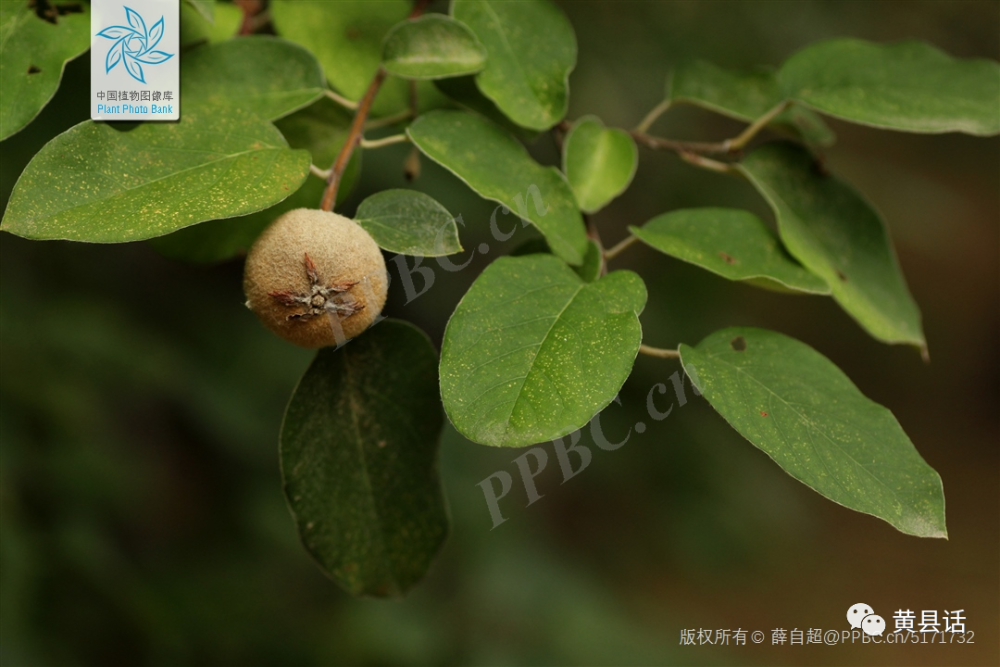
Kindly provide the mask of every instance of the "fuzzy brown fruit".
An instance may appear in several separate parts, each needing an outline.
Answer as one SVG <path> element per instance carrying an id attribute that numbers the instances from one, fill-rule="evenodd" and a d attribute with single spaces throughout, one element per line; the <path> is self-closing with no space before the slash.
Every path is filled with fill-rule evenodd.
<path id="1" fill-rule="evenodd" d="M 365 230 L 349 218 L 330 212 L 303 208 L 287 212 L 274 221 L 257 239 L 248 253 L 244 271 L 244 288 L 248 306 L 268 328 L 284 339 L 303 347 L 314 348 L 341 344 L 361 333 L 376 319 L 385 303 L 388 284 L 386 266 L 379 247 Z"/>

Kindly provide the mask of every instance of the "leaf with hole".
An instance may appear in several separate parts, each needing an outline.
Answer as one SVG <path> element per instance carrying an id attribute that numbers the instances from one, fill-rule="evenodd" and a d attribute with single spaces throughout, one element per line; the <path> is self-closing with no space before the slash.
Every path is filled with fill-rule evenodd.
<path id="1" fill-rule="evenodd" d="M 627 132 L 616 128 L 606 128 L 601 120 L 595 116 L 587 116 L 576 121 L 564 140 L 563 157 L 563 169 L 581 210 L 587 213 L 593 213 L 602 208 L 627 189 L 636 171 L 638 160 L 638 152 L 634 142 Z"/>
<path id="2" fill-rule="evenodd" d="M 552 255 L 535 254 L 519 257 L 502 257 L 491 264 L 476 280 L 454 312 L 446 328 L 441 355 L 441 396 L 446 412 L 458 431 L 473 441 L 492 446 L 519 447 L 560 437 L 579 429 L 613 400 L 631 371 L 642 337 L 638 316 L 646 302 L 646 289 L 641 279 L 630 271 L 617 271 L 588 284 L 560 260 Z"/>
<path id="3" fill-rule="evenodd" d="M 648 245 L 664 253 L 705 269 L 725 278 L 775 290 L 801 293 L 830 294 L 830 289 L 825 280 L 807 270 L 789 256 L 776 236 L 761 219 L 746 211 L 718 208 L 680 209 L 655 217 L 640 227 L 630 226 L 631 233 Z"/>
<path id="4" fill-rule="evenodd" d="M 231 109 L 224 115 L 186 112 L 178 123 L 111 124 L 86 121 L 57 136 L 38 152 L 23 172 L 14 188 L 0 229 L 26 238 L 115 243 L 154 238 L 206 220 L 241 215 L 266 208 L 291 195 L 309 172 L 309 152 L 291 149 L 275 127 L 253 114 Z"/>
<path id="5" fill-rule="evenodd" d="M 418 117 L 407 130 L 408 135 L 423 153 L 456 175 L 484 198 L 499 202 L 536 226 L 543 234 L 556 255 L 576 266 L 582 262 L 587 242 L 583 221 L 570 188 L 562 174 L 554 167 L 543 167 L 533 160 L 521 144 L 495 125 L 477 116 L 457 111 L 434 111 Z"/>
<path id="6" fill-rule="evenodd" d="M 223 114 L 235 107 L 255 113 L 266 119 L 275 120 L 307 106 L 323 95 L 325 83 L 320 65 L 312 55 L 302 47 L 287 40 L 265 36 L 248 36 L 196 49 L 184 58 L 181 70 L 182 92 L 185 112 L 203 109 Z"/>
<path id="7" fill-rule="evenodd" d="M 543 130 L 553 126 L 565 116 L 568 102 L 568 78 L 576 63 L 577 45 L 572 26 L 559 9 L 547 0 L 526 0 L 518 2 L 506 2 L 494 0 L 452 0 L 451 15 L 469 27 L 486 49 L 488 55 L 485 68 L 476 76 L 476 83 L 484 95 L 496 103 L 500 110 L 517 124 L 530 129 Z"/>
<path id="8" fill-rule="evenodd" d="M 779 333 L 755 328 L 729 328 L 712 334 L 696 346 L 680 345 L 682 364 L 708 402 L 743 436 L 771 457 L 784 471 L 824 496 L 844 506 L 883 519 L 904 533 L 924 537 L 946 537 L 943 487 L 939 476 L 922 458 L 891 412 L 864 396 L 841 370 L 811 347 Z"/>
<path id="9" fill-rule="evenodd" d="M 352 595 L 399 596 L 423 578 L 448 531 L 447 511 L 438 472 L 438 444 L 443 421 L 437 390 L 437 353 L 427 336 L 408 322 L 386 319 L 342 348 L 322 348 L 297 386 L 287 409 L 281 431 L 280 454 L 284 490 L 303 544 L 324 572 Z"/>
<path id="10" fill-rule="evenodd" d="M 461 251 L 456 222 L 449 212 L 432 197 L 417 191 L 401 189 L 389 189 L 366 198 L 359 206 L 354 220 L 367 231 L 382 249 L 402 254 L 429 257 L 450 255 Z"/>
<path id="11" fill-rule="evenodd" d="M 42 19 L 32 4 L 26 1 L 14 2 L 6 0 L 0 3 L 0 141 L 17 132 L 31 122 L 54 95 L 59 86 L 65 64 L 87 50 L 90 45 L 90 20 L 89 3 L 73 3 L 73 11 L 61 12 L 56 8 L 51 9 L 51 20 Z"/>
<path id="12" fill-rule="evenodd" d="M 470 74 L 480 71 L 486 62 L 486 52 L 474 34 L 465 26 L 452 18 L 441 15 L 426 15 L 414 20 L 402 22 L 390 30 L 385 39 L 383 50 L 383 67 L 391 74 L 406 78 L 419 79 L 436 79 Z"/>
<path id="13" fill-rule="evenodd" d="M 854 188 L 828 173 L 806 148 L 792 143 L 772 143 L 751 151 L 738 167 L 771 206 L 777 218 L 780 236 L 790 254 L 811 271 L 826 280 L 836 301 L 874 337 L 887 343 L 905 343 L 924 348 L 926 344 L 922 330 L 920 312 L 907 287 L 884 224 L 876 211 Z"/>
<path id="14" fill-rule="evenodd" d="M 785 94 L 825 114 L 860 124 L 918 133 L 962 132 L 974 135 L 986 136 L 1000 133 L 1000 63 L 986 59 L 957 59 L 930 45 L 919 41 L 907 41 L 890 44 L 878 44 L 856 39 L 835 39 L 811 45 L 795 54 L 782 65 L 779 75 Z"/>
<path id="15" fill-rule="evenodd" d="M 704 60 L 683 60 L 675 67 L 668 82 L 667 97 L 674 102 L 683 102 L 702 107 L 735 119 L 749 123 L 762 116 L 786 99 L 774 70 L 762 68 L 746 71 L 726 69 Z M 834 142 L 834 133 L 817 114 L 803 107 L 793 105 L 772 119 L 770 126 L 788 133 L 812 145 L 829 146 Z"/>

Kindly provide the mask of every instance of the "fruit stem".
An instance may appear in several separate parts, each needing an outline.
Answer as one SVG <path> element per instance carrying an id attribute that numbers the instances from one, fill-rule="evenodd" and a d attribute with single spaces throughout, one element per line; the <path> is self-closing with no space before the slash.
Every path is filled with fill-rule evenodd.
<path id="1" fill-rule="evenodd" d="M 332 211 L 336 201 L 337 192 L 340 182 L 355 149 L 362 139 L 364 125 L 370 111 L 374 99 L 387 75 L 386 71 L 380 66 L 359 104 L 358 108 L 349 130 L 347 138 L 331 169 L 323 195 L 320 208 L 325 211 Z"/>

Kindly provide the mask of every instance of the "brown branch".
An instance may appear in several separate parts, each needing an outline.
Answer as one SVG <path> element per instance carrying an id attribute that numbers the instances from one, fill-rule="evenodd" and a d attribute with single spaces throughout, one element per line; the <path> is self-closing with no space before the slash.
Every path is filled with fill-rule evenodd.
<path id="1" fill-rule="evenodd" d="M 335 204 L 338 187 L 355 149 L 360 142 L 363 135 L 364 124 L 370 111 L 374 99 L 386 77 L 386 71 L 380 67 L 361 100 L 349 130 L 347 138 L 331 169 L 323 195 L 320 208 L 325 211 L 332 211 Z"/>
<path id="2" fill-rule="evenodd" d="M 430 1 L 431 0 L 416 0 L 413 8 L 407 19 L 414 19 L 420 17 L 423 13 Z"/>
<path id="3" fill-rule="evenodd" d="M 346 140 L 331 169 L 323 195 L 320 208 L 325 211 L 332 211 L 336 203 L 336 197 L 340 182 L 356 147 L 360 144 L 373 101 L 377 94 L 387 75 L 386 71 L 380 66 L 368 88 L 359 103 Z M 414 19 L 421 16 L 429 3 L 429 0 L 416 0 L 408 19 Z M 415 85 L 411 90 L 411 105 L 415 107 L 416 97 Z M 411 112 L 415 113 L 415 109 L 411 108 Z"/>

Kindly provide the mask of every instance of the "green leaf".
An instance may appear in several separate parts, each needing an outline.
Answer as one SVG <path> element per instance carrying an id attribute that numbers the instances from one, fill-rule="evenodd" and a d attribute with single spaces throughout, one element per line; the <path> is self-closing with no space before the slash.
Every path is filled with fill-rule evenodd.
<path id="1" fill-rule="evenodd" d="M 687 60 L 679 63 L 674 69 L 668 82 L 667 98 L 673 101 L 690 103 L 741 121 L 750 122 L 762 116 L 786 99 L 775 72 L 767 67 L 748 71 L 729 70 L 703 60 Z M 786 131 L 810 144 L 821 146 L 831 145 L 834 140 L 834 134 L 818 115 L 807 109 L 793 105 L 780 114 L 769 124 L 773 127 Z"/>
<path id="2" fill-rule="evenodd" d="M 804 147 L 789 143 L 774 143 L 765 145 L 749 153 L 739 167 L 775 211 L 781 238 L 789 252 L 808 269 L 826 280 L 836 301 L 874 337 L 887 343 L 908 343 L 922 348 L 926 345 L 920 322 L 919 310 L 908 290 L 883 222 L 871 205 L 852 187 L 827 173 Z"/>
<path id="3" fill-rule="evenodd" d="M 924 42 L 910 41 L 882 45 L 855 39 L 837 39 L 811 45 L 792 56 L 781 68 L 779 78 L 787 95 L 823 113 L 856 123 L 890 129 L 922 133 L 962 132 L 974 135 L 994 135 L 1000 133 L 1000 62 L 984 59 L 957 59 Z"/>
<path id="4" fill-rule="evenodd" d="M 413 79 L 436 79 L 475 73 L 482 69 L 486 61 L 486 51 L 472 32 L 465 25 L 446 16 L 432 14 L 398 24 L 386 36 L 383 48 L 383 65 L 390 74 Z"/>
<path id="5" fill-rule="evenodd" d="M 576 121 L 565 139 L 563 154 L 563 168 L 580 208 L 587 213 L 594 213 L 626 190 L 636 171 L 638 160 L 638 152 L 634 142 L 627 132 L 616 128 L 608 129 L 597 116 L 587 116 Z"/>
<path id="6" fill-rule="evenodd" d="M 402 254 L 429 257 L 453 254 L 461 251 L 457 226 L 453 217 L 440 203 L 424 193 L 402 189 L 391 189 L 380 192 L 365 199 L 358 208 L 355 221 L 367 231 L 382 249 Z"/>
<path id="7" fill-rule="evenodd" d="M 387 319 L 341 349 L 322 348 L 293 394 L 282 425 L 280 453 L 284 489 L 303 544 L 326 574 L 353 595 L 398 596 L 422 579 L 448 531 L 448 519 L 437 466 L 438 442 L 443 422 L 437 390 L 437 353 L 425 334 L 407 322 Z"/>
<path id="8" fill-rule="evenodd" d="M 421 151 L 463 180 L 482 197 L 499 202 L 536 226 L 545 236 L 555 255 L 576 266 L 582 262 L 587 242 L 584 225 L 571 190 L 561 173 L 553 167 L 542 167 L 532 159 L 522 145 L 495 125 L 477 116 L 457 111 L 433 111 L 420 117 L 409 126 L 407 133 Z"/>
<path id="9" fill-rule="evenodd" d="M 528 0 L 517 2 L 506 2 L 494 0 L 452 0 L 451 15 L 471 28 L 488 52 L 486 67 L 476 76 L 476 83 L 485 96 L 492 100 L 515 123 L 531 129 L 544 130 L 559 122 L 566 114 L 568 95 L 568 76 L 576 65 L 577 47 L 572 26 L 559 9 L 547 0 Z"/>
<path id="10" fill-rule="evenodd" d="M 151 245 L 161 254 L 174 259 L 200 263 L 216 263 L 246 253 L 259 234 L 272 222 L 284 212 L 299 208 L 318 208 L 326 184 L 321 178 L 307 177 L 301 186 L 290 196 L 271 207 L 246 216 L 210 221 L 182 229 L 168 235 L 151 240 Z M 292 147 L 310 150 L 313 164 L 331 165 L 346 139 L 353 115 L 329 99 L 323 98 L 310 106 L 276 122 L 277 126 Z M 356 150 L 342 178 L 337 197 L 338 204 L 343 202 L 350 193 L 359 176 L 362 151 Z"/>
<path id="11" fill-rule="evenodd" d="M 270 5 L 270 12 L 278 33 L 308 49 L 320 62 L 332 86 L 346 97 L 355 101 L 361 98 L 381 65 L 383 40 L 390 29 L 406 18 L 411 9 L 411 3 L 406 0 L 338 0 L 334 2 L 304 2 L 300 0 L 273 0 Z M 409 96 L 408 82 L 392 77 L 384 82 L 374 103 L 373 115 L 382 115 L 394 113 L 407 107 Z"/>
<path id="12" fill-rule="evenodd" d="M 448 416 L 459 431 L 473 441 L 492 446 L 520 447 L 560 437 L 580 428 L 612 401 L 631 371 L 642 337 L 638 316 L 647 300 L 643 281 L 631 271 L 617 271 L 589 284 L 554 256 L 538 254 L 520 257 L 502 257 L 491 264 L 477 279 L 456 309 L 446 328 L 441 355 L 441 396 Z"/>
<path id="13" fill-rule="evenodd" d="M 531 143 L 541 134 L 536 130 L 530 130 L 517 125 L 504 115 L 494 103 L 480 92 L 476 84 L 474 75 L 433 80 L 433 86 L 461 108 L 475 113 L 494 123 L 523 141 Z"/>
<path id="14" fill-rule="evenodd" d="M 846 507 L 883 519 L 904 533 L 925 537 L 946 537 L 943 488 L 939 475 L 923 460 L 890 411 L 865 397 L 832 362 L 805 344 L 775 332 L 752 328 L 731 328 L 714 333 L 695 347 L 680 345 L 682 364 L 708 402 L 742 435 L 768 455 L 789 474 L 826 497 Z"/>
<path id="15" fill-rule="evenodd" d="M 202 12 L 189 3 L 181 4 L 180 19 L 181 23 L 180 32 L 181 43 L 182 47 L 193 47 L 205 42 L 214 43 L 225 41 L 237 36 L 243 20 L 243 12 L 234 4 L 227 2 L 213 3 L 213 18 L 207 19 Z M 189 57 L 186 52 L 184 58 Z"/>
<path id="16" fill-rule="evenodd" d="M 186 0 L 186 2 L 196 9 L 203 18 L 210 23 L 214 22 L 214 16 L 216 5 L 215 0 Z"/>
<path id="17" fill-rule="evenodd" d="M 655 217 L 641 227 L 630 226 L 631 233 L 650 246 L 664 253 L 705 269 L 730 280 L 747 282 L 759 286 L 778 290 L 822 294 L 830 294 L 830 289 L 825 280 L 805 269 L 788 255 L 775 235 L 762 220 L 747 211 L 719 208 L 680 209 Z"/>
<path id="18" fill-rule="evenodd" d="M 231 109 L 223 116 L 215 114 L 200 115 L 186 111 L 178 123 L 111 124 L 86 121 L 61 134 L 45 145 L 26 167 L 15 187 L 0 229 L 31 239 L 59 239 L 106 243 L 134 241 L 156 237 L 206 220 L 235 216 L 266 208 L 292 194 L 309 172 L 309 152 L 290 149 L 275 127 L 253 115 Z"/>
<path id="19" fill-rule="evenodd" d="M 264 118 L 274 120 L 309 105 L 323 95 L 325 84 L 320 65 L 310 53 L 300 46 L 282 39 L 265 36 L 249 36 L 196 49 L 184 58 L 181 73 L 182 89 L 185 111 L 203 109 L 225 114 L 228 109 L 236 107 L 258 114 Z"/>
<path id="20" fill-rule="evenodd" d="M 31 122 L 54 95 L 59 86 L 65 63 L 87 50 L 90 45 L 90 21 L 89 4 L 80 2 L 74 5 L 76 11 L 61 14 L 53 9 L 50 22 L 40 17 L 27 1 L 15 2 L 4 0 L 0 5 L 0 141 L 17 132 Z"/>

